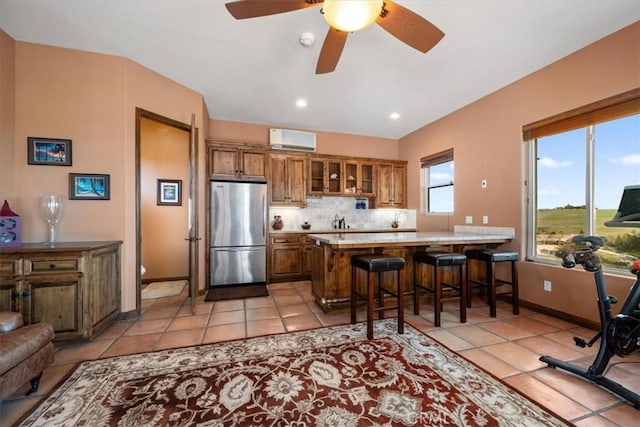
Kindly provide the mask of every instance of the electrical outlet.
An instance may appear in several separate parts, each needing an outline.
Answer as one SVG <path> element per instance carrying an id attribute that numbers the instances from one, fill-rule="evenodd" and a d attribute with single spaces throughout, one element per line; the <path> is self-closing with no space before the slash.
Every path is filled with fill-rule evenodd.
<path id="1" fill-rule="evenodd" d="M 465 223 L 468 224 L 472 224 L 473 220 L 473 217 L 471 216 L 466 216 L 465 219 Z"/>
<path id="2" fill-rule="evenodd" d="M 543 283 L 543 287 L 544 291 L 551 292 L 552 290 L 552 282 L 547 280 L 544 280 Z"/>
<path id="3" fill-rule="evenodd" d="M 486 216 L 483 216 L 482 220 L 483 224 L 487 224 L 489 223 L 488 216 L 484 215 Z"/>
<path id="4" fill-rule="evenodd" d="M 481 182 L 481 187 L 483 188 L 487 188 L 487 179 L 483 179 Z"/>

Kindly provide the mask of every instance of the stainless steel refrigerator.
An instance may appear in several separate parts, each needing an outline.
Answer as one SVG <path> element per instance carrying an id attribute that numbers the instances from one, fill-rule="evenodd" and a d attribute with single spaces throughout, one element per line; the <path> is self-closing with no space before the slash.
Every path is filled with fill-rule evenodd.
<path id="1" fill-rule="evenodd" d="M 210 247 L 210 287 L 262 283 L 266 283 L 266 247 L 267 205 L 266 198 L 267 192 L 265 183 L 210 181 L 211 190 Z"/>

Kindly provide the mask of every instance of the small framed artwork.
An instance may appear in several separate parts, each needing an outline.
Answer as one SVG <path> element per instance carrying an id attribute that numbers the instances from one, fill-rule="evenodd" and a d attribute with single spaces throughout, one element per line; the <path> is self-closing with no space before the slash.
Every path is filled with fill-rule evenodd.
<path id="1" fill-rule="evenodd" d="M 32 137 L 28 137 L 28 164 L 34 165 L 72 166 L 72 141 L 69 139 L 61 139 Z"/>
<path id="2" fill-rule="evenodd" d="M 69 173 L 69 200 L 110 200 L 110 175 L 106 174 L 91 174 Z"/>
<path id="3" fill-rule="evenodd" d="M 165 205 L 182 206 L 182 196 L 181 192 L 182 188 L 182 180 L 157 179 L 157 205 Z"/>

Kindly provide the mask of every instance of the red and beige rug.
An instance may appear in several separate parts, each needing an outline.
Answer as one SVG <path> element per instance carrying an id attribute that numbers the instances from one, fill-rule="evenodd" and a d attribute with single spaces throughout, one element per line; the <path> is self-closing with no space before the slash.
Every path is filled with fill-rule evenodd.
<path id="1" fill-rule="evenodd" d="M 82 362 L 70 376 L 19 425 L 25 426 L 369 426 L 507 426 L 558 426 L 565 422 L 408 325 L 404 335 L 397 335 L 395 319 L 376 322 L 375 339 L 367 341 L 364 323 L 208 345 Z"/>

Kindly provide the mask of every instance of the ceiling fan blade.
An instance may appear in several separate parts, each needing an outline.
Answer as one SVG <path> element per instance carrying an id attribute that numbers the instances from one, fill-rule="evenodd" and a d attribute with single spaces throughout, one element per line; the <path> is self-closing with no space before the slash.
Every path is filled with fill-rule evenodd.
<path id="1" fill-rule="evenodd" d="M 318 61 L 316 70 L 316 74 L 321 74 L 333 72 L 336 67 L 346 42 L 348 33 L 336 29 L 332 27 L 330 27 L 323 44 Z"/>
<path id="2" fill-rule="evenodd" d="M 375 21 L 388 32 L 398 39 L 421 52 L 425 53 L 435 46 L 443 37 L 444 33 L 431 23 L 419 15 L 389 0 L 385 0 L 383 13 Z"/>
<path id="3" fill-rule="evenodd" d="M 226 3 L 225 6 L 234 18 L 239 19 L 243 19 L 270 15 L 293 11 L 315 6 L 323 2 L 323 0 L 242 0 Z"/>

